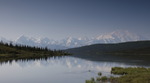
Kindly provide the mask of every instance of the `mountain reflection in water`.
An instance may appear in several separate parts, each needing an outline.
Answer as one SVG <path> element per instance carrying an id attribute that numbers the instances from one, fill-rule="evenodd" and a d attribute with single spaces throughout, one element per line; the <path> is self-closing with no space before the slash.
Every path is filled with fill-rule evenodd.
<path id="1" fill-rule="evenodd" d="M 102 72 L 103 75 L 110 76 L 110 71 L 112 67 L 117 67 L 115 66 L 124 67 L 135 67 L 138 65 L 131 65 L 117 62 L 99 61 L 92 61 L 78 58 L 66 56 L 64 57 L 52 57 L 47 59 L 31 60 L 19 60 L 15 61 L 15 60 L 1 63 L 0 70 L 0 83 L 67 83 L 85 83 L 85 80 L 89 79 L 92 77 L 96 77 L 98 72 Z"/>

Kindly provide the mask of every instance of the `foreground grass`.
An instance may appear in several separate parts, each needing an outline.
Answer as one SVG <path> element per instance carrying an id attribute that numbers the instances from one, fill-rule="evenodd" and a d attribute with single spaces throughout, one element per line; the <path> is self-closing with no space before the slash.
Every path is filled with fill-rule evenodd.
<path id="1" fill-rule="evenodd" d="M 114 83 L 150 83 L 150 68 L 145 68 L 141 67 L 131 68 L 132 67 L 126 68 L 118 67 L 114 67 L 113 69 L 112 67 L 111 73 L 115 75 L 122 75 L 119 77 L 107 77 L 105 76 L 99 77 L 95 80 L 93 77 L 91 80 L 86 80 L 86 83 L 103 83 L 107 82 Z"/>
<path id="2" fill-rule="evenodd" d="M 113 69 L 112 67 L 111 73 L 114 74 L 118 75 L 122 75 L 122 76 L 114 78 L 113 80 L 112 78 L 112 81 L 116 81 L 118 83 L 150 83 L 150 68 L 145 68 L 141 67 L 133 68 L 129 67 L 129 68 L 114 67 Z"/>

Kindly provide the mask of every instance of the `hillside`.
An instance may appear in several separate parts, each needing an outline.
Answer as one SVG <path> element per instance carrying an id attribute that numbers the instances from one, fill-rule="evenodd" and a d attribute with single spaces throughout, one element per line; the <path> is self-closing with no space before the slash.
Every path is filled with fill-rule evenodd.
<path id="1" fill-rule="evenodd" d="M 81 53 L 79 52 L 86 53 L 129 53 L 134 54 L 132 53 L 137 54 L 141 53 L 144 54 L 149 54 L 150 52 L 150 41 L 138 41 L 134 42 L 127 42 L 123 43 L 109 44 L 97 44 L 86 46 L 76 48 L 68 49 L 67 51 L 74 53 Z"/>
<path id="2" fill-rule="evenodd" d="M 123 43 L 109 44 L 97 44 L 86 46 L 76 48 L 68 49 L 67 48 L 67 52 L 69 52 L 73 54 L 77 57 L 79 57 L 92 60 L 109 60 L 113 61 L 118 60 L 116 61 L 129 60 L 127 61 L 132 60 L 130 61 L 136 60 L 140 61 L 141 60 L 147 61 L 150 60 L 150 41 L 137 41 L 135 42 L 127 42 Z"/>
<path id="3" fill-rule="evenodd" d="M 50 50 L 47 48 L 32 47 L 23 45 L 13 45 L 11 42 L 10 44 L 6 43 L 0 42 L 0 61 L 16 60 L 21 59 L 36 59 L 45 58 L 45 59 L 49 57 L 56 56 L 60 56 L 67 55 L 69 54 L 60 50 L 56 51 L 57 50 Z"/>

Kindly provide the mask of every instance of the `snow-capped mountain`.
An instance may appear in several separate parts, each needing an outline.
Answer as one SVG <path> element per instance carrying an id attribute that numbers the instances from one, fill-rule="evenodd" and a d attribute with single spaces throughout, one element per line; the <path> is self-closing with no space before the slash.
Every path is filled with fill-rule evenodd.
<path id="1" fill-rule="evenodd" d="M 90 40 L 87 38 L 75 38 L 69 37 L 60 41 L 62 42 L 60 44 L 65 46 L 68 47 L 77 47 L 85 45 L 89 45 L 86 43 Z"/>
<path id="2" fill-rule="evenodd" d="M 22 35 L 24 36 L 20 36 L 17 40 L 13 41 L 17 44 L 27 45 L 32 46 L 44 47 L 48 47 L 50 49 L 66 49 L 66 47 L 62 45 L 60 45 L 57 41 L 47 38 L 37 38 L 29 37 Z"/>
<path id="3" fill-rule="evenodd" d="M 130 31 L 124 31 L 119 30 L 106 34 L 101 35 L 91 38 L 86 37 L 74 38 L 70 37 L 63 39 L 59 41 L 57 41 L 47 38 L 39 38 L 27 37 L 23 35 L 24 36 L 21 36 L 14 41 L 14 43 L 19 44 L 27 45 L 31 46 L 46 47 L 47 47 L 51 49 L 65 49 L 70 48 L 83 46 L 88 45 L 100 43 L 117 43 L 131 41 L 145 40 L 149 40 L 150 38 L 147 38 L 140 35 L 138 35 L 134 33 L 128 32 Z M 6 41 L 7 43 L 8 39 L 7 41 L 6 39 L 1 37 L 0 39 L 5 42 Z"/>
<path id="4" fill-rule="evenodd" d="M 96 38 L 95 40 L 97 41 L 94 43 L 116 43 L 130 41 L 146 40 L 148 39 L 146 38 L 141 36 L 134 33 L 128 32 L 130 31 L 124 31 L 118 30 L 107 34 L 101 35 L 97 37 Z"/>
<path id="5" fill-rule="evenodd" d="M 35 46 L 37 42 L 38 41 L 34 38 L 30 38 L 23 35 L 21 36 L 18 38 L 17 37 L 16 43 L 20 44 L 24 44 L 22 45 L 26 44 L 24 45 Z"/>

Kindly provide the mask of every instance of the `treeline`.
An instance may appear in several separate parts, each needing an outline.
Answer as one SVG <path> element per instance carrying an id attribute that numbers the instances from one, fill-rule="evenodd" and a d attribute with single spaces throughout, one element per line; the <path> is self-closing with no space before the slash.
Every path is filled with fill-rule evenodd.
<path id="1" fill-rule="evenodd" d="M 4 43 L 2 40 L 0 43 L 0 60 L 11 60 L 16 59 L 14 60 L 19 59 L 33 59 L 42 58 L 46 58 L 54 56 L 61 56 L 70 55 L 70 54 L 61 50 L 54 50 L 48 49 L 46 46 L 45 48 L 33 46 L 33 47 L 31 46 L 18 44 L 14 44 L 10 42 L 11 43 Z"/>

